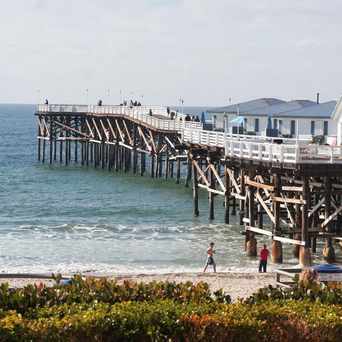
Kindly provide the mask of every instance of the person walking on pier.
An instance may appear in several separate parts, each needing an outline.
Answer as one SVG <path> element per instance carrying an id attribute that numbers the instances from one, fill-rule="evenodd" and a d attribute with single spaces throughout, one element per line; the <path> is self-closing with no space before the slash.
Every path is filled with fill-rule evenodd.
<path id="1" fill-rule="evenodd" d="M 267 247 L 265 243 L 263 246 L 263 249 L 261 249 L 260 254 L 259 268 L 259 272 L 267 272 L 267 261 L 269 253 L 269 249 L 268 251 Z"/>
<path id="2" fill-rule="evenodd" d="M 211 242 L 208 249 L 207 250 L 207 259 L 206 264 L 203 271 L 205 273 L 209 265 L 213 266 L 213 270 L 215 274 L 216 272 L 216 264 L 214 260 L 213 254 L 215 253 L 214 247 L 214 243 L 212 242 Z"/>

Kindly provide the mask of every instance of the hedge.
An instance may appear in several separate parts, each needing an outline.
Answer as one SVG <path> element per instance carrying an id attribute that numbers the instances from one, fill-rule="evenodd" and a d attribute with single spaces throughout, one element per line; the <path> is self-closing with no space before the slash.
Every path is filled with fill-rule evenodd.
<path id="1" fill-rule="evenodd" d="M 281 303 L 266 302 L 262 304 L 246 304 L 242 303 L 226 304 L 211 303 L 193 304 L 178 303 L 170 300 L 160 300 L 153 302 L 126 302 L 113 304 L 103 303 L 91 304 L 65 304 L 61 307 L 53 307 L 46 309 L 36 309 L 36 317 L 27 318 L 15 311 L 8 311 L 0 320 L 0 341 L 142 341 L 247 341 L 340 341 L 342 332 L 342 306 L 308 302 L 289 301 Z"/>
<path id="2" fill-rule="evenodd" d="M 123 284 L 119 284 L 106 278 L 98 279 L 89 277 L 84 280 L 79 276 L 75 276 L 69 285 L 59 285 L 52 287 L 29 285 L 23 288 L 11 289 L 8 284 L 0 284 L 0 308 L 6 310 L 14 310 L 23 314 L 29 310 L 34 308 L 58 305 L 69 303 L 85 303 L 100 302 L 112 304 L 127 301 L 152 301 L 160 299 L 171 299 L 178 302 L 184 303 L 193 302 L 197 303 L 202 302 L 210 302 L 215 301 L 225 303 L 231 302 L 230 296 L 225 293 L 221 290 L 211 293 L 207 284 L 202 281 L 195 285 L 191 282 L 187 282 L 178 284 L 174 282 L 152 282 L 147 284 L 124 281 Z"/>
<path id="3" fill-rule="evenodd" d="M 244 341 L 340 341 L 342 334 L 342 316 L 341 291 L 336 291 L 314 284 L 304 287 L 300 284 L 289 290 L 268 287 L 259 291 L 249 298 L 232 304 L 228 295 L 221 290 L 211 294 L 207 284 L 201 283 L 194 285 L 190 283 L 181 284 L 154 282 L 147 284 L 141 284 L 126 282 L 120 285 L 114 281 L 89 279 L 85 280 L 75 276 L 70 285 L 47 288 L 43 286 L 28 286 L 22 289 L 10 289 L 7 284 L 0 286 L 0 341 Z"/>

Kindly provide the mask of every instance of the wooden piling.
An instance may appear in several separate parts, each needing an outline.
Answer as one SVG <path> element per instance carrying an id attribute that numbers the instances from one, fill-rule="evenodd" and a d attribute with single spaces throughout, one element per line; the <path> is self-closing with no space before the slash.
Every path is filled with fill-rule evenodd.
<path id="1" fill-rule="evenodd" d="M 181 159 L 179 158 L 177 158 L 176 163 L 176 184 L 179 184 L 180 183 L 181 167 Z"/>
<path id="2" fill-rule="evenodd" d="M 214 220 L 214 195 L 213 191 L 209 191 L 211 190 L 215 190 L 215 176 L 211 168 L 209 168 L 209 179 L 210 185 L 208 191 L 209 189 L 208 197 L 209 201 L 209 220 Z M 210 164 L 210 161 L 209 162 Z"/>
<path id="3" fill-rule="evenodd" d="M 191 161 L 188 156 L 187 159 L 187 172 L 185 184 L 185 187 L 189 187 L 190 181 L 191 181 L 192 173 L 192 165 Z"/>
<path id="4" fill-rule="evenodd" d="M 53 119 L 51 115 L 50 120 L 50 131 L 49 140 L 50 144 L 48 145 L 50 145 L 49 152 L 49 161 L 50 165 L 52 164 L 53 160 Z"/>
<path id="5" fill-rule="evenodd" d="M 193 214 L 195 217 L 199 216 L 198 196 L 198 181 L 197 170 L 194 164 L 191 159 L 192 171 L 192 175 L 193 173 L 192 179 L 193 183 L 192 184 L 193 190 Z"/>
<path id="6" fill-rule="evenodd" d="M 308 177 L 304 176 L 303 179 L 303 197 L 304 203 L 302 206 L 301 232 L 301 240 L 304 241 L 305 245 L 300 247 L 299 256 L 299 262 L 302 267 L 309 266 L 311 265 L 311 255 L 309 246 L 308 223 L 308 199 L 310 195 L 309 182 Z"/>
<path id="7" fill-rule="evenodd" d="M 156 155 L 152 154 L 150 160 L 151 166 L 150 164 L 151 170 L 151 177 L 154 178 L 155 174 L 155 156 Z"/>
<path id="8" fill-rule="evenodd" d="M 241 192 L 241 196 L 244 197 L 245 197 L 245 172 L 243 168 L 240 171 L 240 176 Z M 245 200 L 241 199 L 240 200 L 240 225 L 243 225 L 243 220 L 245 213 Z"/>
<path id="9" fill-rule="evenodd" d="M 280 221 L 280 202 L 276 201 L 273 201 L 273 211 L 274 221 L 272 229 L 274 237 L 275 236 L 281 236 Z M 271 254 L 272 262 L 277 263 L 282 263 L 283 261 L 282 244 L 280 241 L 276 240 L 272 240 L 272 252 Z M 277 174 L 273 174 L 273 178 L 274 194 L 275 197 L 280 197 L 281 183 L 281 177 Z"/>
<path id="10" fill-rule="evenodd" d="M 226 191 L 225 192 L 224 203 L 225 209 L 224 220 L 226 224 L 229 224 L 229 214 L 230 196 L 230 182 L 229 175 L 227 167 L 227 166 L 225 163 L 224 169 L 224 173 L 225 187 Z"/>

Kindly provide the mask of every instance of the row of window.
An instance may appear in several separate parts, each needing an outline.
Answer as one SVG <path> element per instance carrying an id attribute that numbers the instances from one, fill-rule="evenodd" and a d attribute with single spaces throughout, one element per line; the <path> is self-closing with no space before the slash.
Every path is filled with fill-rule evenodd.
<path id="1" fill-rule="evenodd" d="M 278 129 L 280 133 L 281 132 L 283 127 L 283 121 L 280 119 L 274 119 L 273 122 L 273 129 Z M 290 134 L 292 135 L 296 135 L 296 120 L 291 120 L 290 123 Z M 255 132 L 259 133 L 260 125 L 259 118 L 255 118 L 254 124 L 254 128 Z M 328 121 L 324 121 L 323 124 L 323 135 L 328 135 Z M 310 131 L 313 136 L 315 135 L 315 121 L 311 121 L 311 129 Z M 245 128 L 247 124 L 247 119 L 245 119 Z"/>

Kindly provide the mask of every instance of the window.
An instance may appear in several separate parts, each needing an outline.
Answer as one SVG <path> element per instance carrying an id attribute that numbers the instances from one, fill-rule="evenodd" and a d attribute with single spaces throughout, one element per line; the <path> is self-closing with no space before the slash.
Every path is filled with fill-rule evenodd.
<path id="1" fill-rule="evenodd" d="M 328 135 L 328 121 L 324 121 L 323 132 L 324 135 Z"/>
<path id="2" fill-rule="evenodd" d="M 255 118 L 255 132 L 259 132 L 259 118 Z"/>
<path id="3" fill-rule="evenodd" d="M 273 127 L 274 129 L 278 129 L 278 121 L 279 120 L 275 119 L 273 121 Z"/>
<path id="4" fill-rule="evenodd" d="M 311 135 L 314 136 L 315 134 L 315 121 L 311 121 Z"/>
<path id="5" fill-rule="evenodd" d="M 282 120 L 279 120 L 279 133 L 281 133 L 283 124 Z"/>
<path id="6" fill-rule="evenodd" d="M 290 133 L 292 136 L 296 135 L 296 122 L 295 120 L 291 120 Z"/>

